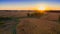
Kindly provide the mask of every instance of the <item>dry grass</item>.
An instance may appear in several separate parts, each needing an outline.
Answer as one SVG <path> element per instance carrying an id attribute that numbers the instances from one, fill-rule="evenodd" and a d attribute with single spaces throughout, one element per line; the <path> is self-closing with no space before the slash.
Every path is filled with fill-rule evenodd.
<path id="1" fill-rule="evenodd" d="M 20 19 L 20 22 L 18 22 L 19 24 L 17 25 L 16 29 L 17 31 L 16 31 L 17 33 L 16 34 L 60 34 L 60 24 L 57 22 L 52 20 L 58 20 L 58 16 L 59 14 L 58 13 L 48 13 L 48 15 L 47 16 L 42 16 L 41 18 L 31 18 L 30 17 L 28 18 L 28 17 L 23 17 L 23 16 L 28 16 L 26 15 L 27 12 L 0 12 L 0 16 L 2 16 L 5 17 L 8 16 L 8 17 L 21 17 L 19 18 Z M 12 29 L 12 26 L 14 26 L 15 25 L 16 21 L 13 21 L 14 20 L 10 21 L 4 25 L 7 25 L 8 24 L 8 28 L 6 29 L 5 28 L 0 28 L 0 34 L 13 34 L 11 32 L 14 32 L 10 30 Z M 23 18 L 22 17 L 23 17 Z"/>
<path id="2" fill-rule="evenodd" d="M 39 20 L 41 19 L 29 18 L 28 18 L 21 20 L 21 21 L 17 28 L 17 33 L 20 34 L 56 34 L 60 32 L 59 27 L 56 26 L 60 26 L 60 24 L 57 23 L 53 21 L 43 20 L 44 19 Z"/>

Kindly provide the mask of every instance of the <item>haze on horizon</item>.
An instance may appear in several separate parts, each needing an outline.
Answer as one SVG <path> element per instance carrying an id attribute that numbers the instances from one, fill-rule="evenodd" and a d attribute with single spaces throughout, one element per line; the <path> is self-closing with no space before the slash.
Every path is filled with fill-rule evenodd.
<path id="1" fill-rule="evenodd" d="M 43 6 L 48 9 L 45 10 L 60 10 L 60 3 L 59 5 L 60 1 L 60 0 L 0 0 L 0 10 L 38 10 L 39 7 Z"/>

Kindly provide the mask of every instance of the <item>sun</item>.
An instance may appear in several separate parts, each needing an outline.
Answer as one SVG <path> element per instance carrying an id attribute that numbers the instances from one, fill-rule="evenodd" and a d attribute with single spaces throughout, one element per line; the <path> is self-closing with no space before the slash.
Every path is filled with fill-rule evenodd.
<path id="1" fill-rule="evenodd" d="M 46 10 L 46 7 L 42 6 L 41 6 L 37 9 L 40 10 Z"/>
<path id="2" fill-rule="evenodd" d="M 39 12 L 41 13 L 45 13 L 46 7 L 44 6 L 40 6 L 38 9 Z"/>

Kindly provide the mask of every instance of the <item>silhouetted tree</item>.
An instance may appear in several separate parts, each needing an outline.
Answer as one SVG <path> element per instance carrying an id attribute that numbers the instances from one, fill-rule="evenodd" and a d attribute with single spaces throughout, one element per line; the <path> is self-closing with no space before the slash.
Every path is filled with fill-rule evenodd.
<path id="1" fill-rule="evenodd" d="M 27 12 L 27 16 L 30 16 L 29 12 L 28 14 Z"/>
<path id="2" fill-rule="evenodd" d="M 60 22 L 60 14 L 59 17 L 58 21 Z"/>

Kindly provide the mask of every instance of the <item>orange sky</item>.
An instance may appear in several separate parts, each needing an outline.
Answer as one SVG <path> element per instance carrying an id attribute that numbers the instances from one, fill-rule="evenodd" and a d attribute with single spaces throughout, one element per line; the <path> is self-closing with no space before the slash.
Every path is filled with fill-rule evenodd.
<path id="1" fill-rule="evenodd" d="M 32 3 L 29 3 L 27 2 L 27 3 L 25 2 L 25 3 L 16 3 L 16 2 L 15 3 L 12 3 L 12 4 L 10 3 L 10 4 L 9 3 L 5 3 L 5 4 L 4 3 L 0 5 L 0 10 L 39 10 L 39 8 L 42 6 L 43 7 L 46 8 L 45 10 L 60 10 L 60 4 L 59 4 L 58 3 L 56 4 L 56 3 L 51 3 L 51 2 L 50 3 L 42 2 L 40 4 L 39 2 L 35 3 L 32 4 Z M 16 4 L 15 3 L 16 3 Z"/>

